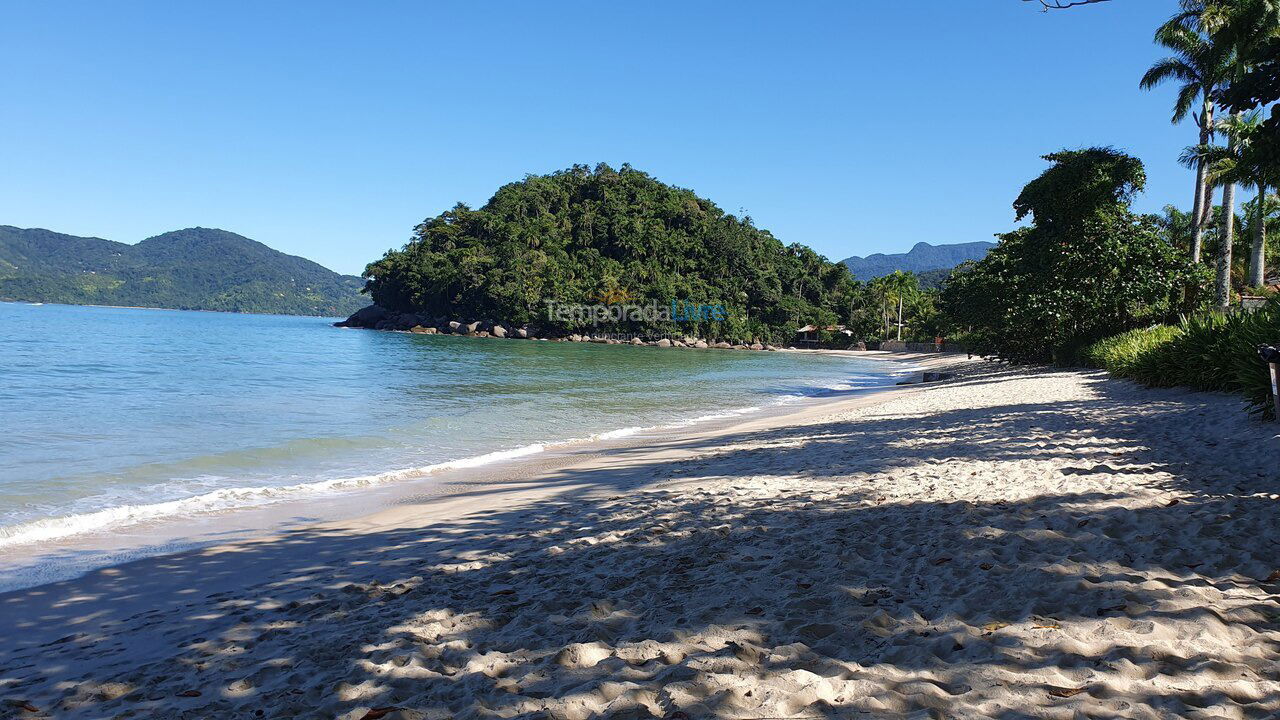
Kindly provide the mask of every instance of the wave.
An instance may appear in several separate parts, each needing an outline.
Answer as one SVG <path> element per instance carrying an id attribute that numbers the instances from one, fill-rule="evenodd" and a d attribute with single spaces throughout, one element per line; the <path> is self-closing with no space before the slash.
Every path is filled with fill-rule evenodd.
<path id="1" fill-rule="evenodd" d="M 424 478 L 445 471 L 478 467 L 581 444 L 623 438 L 643 432 L 678 430 L 713 421 L 738 417 L 762 411 L 759 405 L 731 409 L 659 425 L 626 427 L 566 440 L 537 442 L 519 447 L 423 466 L 388 471 L 380 473 L 277 486 L 228 487 L 185 498 L 146 504 L 124 504 L 89 512 L 38 519 L 0 528 L 0 548 L 44 542 L 126 526 L 220 512 L 258 508 L 279 503 L 353 491 L 363 488 Z M 839 384 L 781 396 L 769 405 L 777 406 L 817 397 L 884 386 L 885 377 L 874 378 L 881 381 L 867 385 Z"/>

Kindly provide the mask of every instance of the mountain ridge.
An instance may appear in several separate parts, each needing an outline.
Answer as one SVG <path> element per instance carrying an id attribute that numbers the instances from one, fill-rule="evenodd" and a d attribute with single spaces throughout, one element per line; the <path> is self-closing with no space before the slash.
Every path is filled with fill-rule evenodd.
<path id="1" fill-rule="evenodd" d="M 164 233 L 130 244 L 97 237 L 73 236 L 45 229 L 0 225 L 0 299 L 42 302 L 324 316 L 342 316 L 367 303 L 358 293 L 364 282 L 358 277 L 338 274 L 306 258 L 283 253 L 250 238 L 216 228 L 193 227 Z"/>
<path id="2" fill-rule="evenodd" d="M 981 259 L 995 243 L 983 241 L 935 245 L 925 242 L 918 242 L 908 252 L 891 254 L 875 253 L 864 257 L 854 256 L 842 260 L 857 280 L 865 281 L 886 275 L 898 270 L 917 273 L 926 271 L 951 269 L 965 261 Z"/>

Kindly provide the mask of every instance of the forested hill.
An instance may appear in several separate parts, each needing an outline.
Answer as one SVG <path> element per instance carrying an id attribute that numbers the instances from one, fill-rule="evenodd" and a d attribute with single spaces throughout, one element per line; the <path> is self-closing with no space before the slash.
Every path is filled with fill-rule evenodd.
<path id="1" fill-rule="evenodd" d="M 332 316 L 346 315 L 367 302 L 358 294 L 363 282 L 357 277 L 340 275 L 304 258 L 288 255 L 237 234 L 218 229 L 192 228 L 161 234 L 133 245 L 92 237 L 78 237 L 45 230 L 0 226 L 0 299 L 73 304 L 95 304 L 245 312 Z"/>
<path id="2" fill-rule="evenodd" d="M 602 163 L 593 169 L 583 165 L 505 185 L 479 210 L 460 205 L 418 225 L 408 245 L 369 265 L 365 273 L 374 302 L 390 310 L 442 317 L 536 324 L 564 332 L 597 327 L 551 318 L 545 303 L 592 304 L 603 301 L 669 306 L 672 301 L 723 306 L 727 317 L 706 322 L 628 320 L 597 328 L 639 333 L 682 332 L 725 338 L 791 338 L 802 323 L 844 321 L 857 288 L 845 268 L 798 244 L 786 245 L 745 218 L 734 217 L 689 190 L 670 186 L 626 165 L 616 170 Z"/>
<path id="3" fill-rule="evenodd" d="M 923 242 L 917 243 L 908 253 L 884 254 L 873 254 L 866 257 L 850 257 L 843 261 L 857 280 L 865 281 L 891 274 L 896 271 L 919 273 L 934 270 L 949 270 L 966 261 L 982 259 L 995 244 L 990 242 L 977 241 L 965 243 L 936 245 Z"/>

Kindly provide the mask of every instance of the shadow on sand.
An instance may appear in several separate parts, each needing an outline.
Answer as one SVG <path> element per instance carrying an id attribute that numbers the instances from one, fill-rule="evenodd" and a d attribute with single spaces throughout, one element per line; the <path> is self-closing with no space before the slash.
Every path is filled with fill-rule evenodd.
<path id="1" fill-rule="evenodd" d="M 1150 393 L 1089 375 L 1089 400 L 1005 403 L 925 414 L 884 413 L 688 442 L 697 459 L 653 462 L 641 447 L 623 468 L 563 471 L 530 482 L 562 489 L 534 504 L 490 509 L 425 527 L 356 533 L 302 529 L 268 542 L 248 542 L 104 570 L 84 580 L 0 595 L 0 694 L 16 717 L 513 717 L 758 717 L 760 707 L 777 716 L 828 717 L 1269 717 L 1280 707 L 1280 609 L 1277 583 L 1266 579 L 1280 544 L 1276 525 L 1277 441 L 1267 430 L 1227 414 L 1221 397 Z M 1067 490 L 1007 499 L 972 499 L 1008 472 L 1044 473 Z M 1219 467 L 1176 445 L 1188 425 L 1234 463 Z M 999 376 L 949 383 L 975 389 Z"/>

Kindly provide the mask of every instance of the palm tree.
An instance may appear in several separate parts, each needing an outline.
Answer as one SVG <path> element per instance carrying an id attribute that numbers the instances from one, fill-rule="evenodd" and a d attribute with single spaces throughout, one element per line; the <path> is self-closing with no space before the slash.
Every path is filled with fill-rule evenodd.
<path id="1" fill-rule="evenodd" d="M 1245 114 L 1235 114 L 1219 122 L 1217 129 L 1228 137 L 1229 143 L 1227 147 L 1206 144 L 1186 149 L 1180 159 L 1184 164 L 1196 164 L 1206 168 L 1209 182 L 1224 186 L 1223 199 L 1222 237 L 1217 262 L 1216 300 L 1221 307 L 1229 305 L 1235 215 L 1234 208 L 1235 185 L 1241 184 L 1255 188 L 1260 197 L 1265 197 L 1267 188 L 1275 185 L 1276 169 L 1253 141 L 1261 129 L 1263 120 L 1258 110 Z M 1252 286 L 1261 285 L 1265 274 L 1265 219 L 1262 213 L 1266 202 L 1259 202 L 1257 206 L 1258 215 L 1253 224 L 1254 235 L 1248 284 Z"/>
<path id="2" fill-rule="evenodd" d="M 1163 215 L 1157 216 L 1156 221 L 1168 243 L 1172 246 L 1184 251 L 1190 252 L 1191 246 L 1191 229 L 1193 222 L 1192 214 L 1181 211 L 1176 205 L 1168 204 L 1163 207 Z"/>
<path id="3" fill-rule="evenodd" d="M 1245 204 L 1245 213 L 1253 239 L 1250 255 L 1249 271 L 1247 284 L 1252 287 L 1259 287 L 1266 283 L 1266 269 L 1267 241 L 1266 226 L 1269 221 L 1273 222 L 1278 210 L 1280 210 L 1280 196 L 1261 191 L 1251 202 Z M 1276 187 L 1274 181 L 1271 187 Z"/>
<path id="4" fill-rule="evenodd" d="M 1186 118 L 1198 102 L 1199 106 L 1194 118 L 1199 130 L 1199 145 L 1209 145 L 1213 135 L 1215 104 L 1213 97 L 1227 77 L 1233 56 L 1229 48 L 1217 46 L 1199 22 L 1207 7 L 1203 0 L 1183 0 L 1181 12 L 1159 27 L 1155 34 L 1155 42 L 1172 51 L 1173 55 L 1158 61 L 1149 68 L 1140 81 L 1140 87 L 1148 90 L 1168 80 L 1176 80 L 1182 82 L 1176 97 L 1172 119 L 1175 124 Z M 1205 164 L 1199 162 L 1196 167 L 1196 180 L 1192 220 L 1191 256 L 1194 262 L 1200 262 L 1205 227 L 1212 213 L 1212 203 Z"/>
<path id="5" fill-rule="evenodd" d="M 918 281 L 914 274 L 897 270 L 884 278 L 884 285 L 887 291 L 887 295 L 896 298 L 897 308 L 897 327 L 896 340 L 901 341 L 903 324 L 902 319 L 904 302 L 907 297 L 918 291 L 919 287 Z"/>

